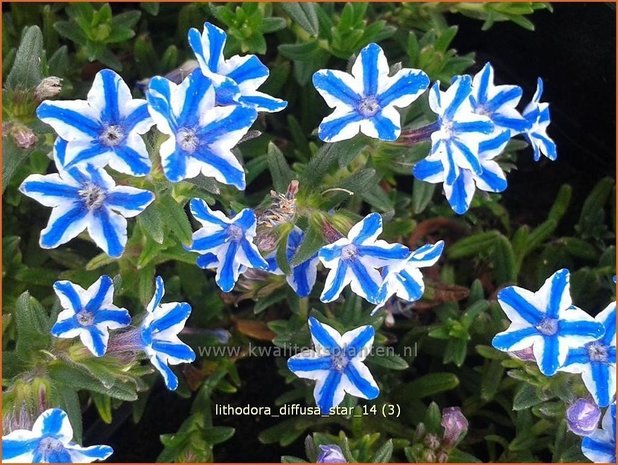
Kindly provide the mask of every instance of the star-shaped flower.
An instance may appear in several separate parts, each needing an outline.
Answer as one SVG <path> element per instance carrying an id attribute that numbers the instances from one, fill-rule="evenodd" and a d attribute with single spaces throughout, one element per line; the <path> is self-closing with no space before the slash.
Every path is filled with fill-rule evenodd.
<path id="1" fill-rule="evenodd" d="M 113 301 L 114 288 L 112 280 L 109 276 L 103 275 L 86 290 L 79 286 L 68 281 L 58 281 L 54 283 L 54 289 L 60 301 L 63 311 L 59 314 L 56 322 L 51 329 L 51 334 L 56 337 L 63 338 L 72 338 L 79 336 L 81 341 L 95 356 L 100 357 L 104 355 L 107 349 L 110 329 L 117 329 L 127 326 L 131 320 L 128 310 L 114 306 Z"/>
<path id="2" fill-rule="evenodd" d="M 366 325 L 340 335 L 336 330 L 329 326 L 321 323 L 311 316 L 308 323 L 315 350 L 306 350 L 288 359 L 288 368 L 300 378 L 317 380 L 314 390 L 314 396 L 316 403 L 323 414 L 327 414 L 331 408 L 335 407 L 343 401 L 345 393 L 358 397 L 371 400 L 376 398 L 379 394 L 379 389 L 368 368 L 362 362 L 370 353 L 375 333 L 374 327 Z"/>
<path id="3" fill-rule="evenodd" d="M 573 348 L 569 350 L 566 360 L 560 371 L 575 373 L 581 373 L 585 385 L 599 407 L 606 407 L 613 401 L 616 390 L 616 302 L 612 302 L 594 319 L 604 327 L 604 333 L 600 339 L 588 343 L 581 347 Z"/>
<path id="4" fill-rule="evenodd" d="M 147 97 L 150 112 L 158 130 L 170 137 L 161 144 L 160 153 L 163 170 L 166 177 L 173 182 L 196 177 L 201 173 L 223 183 L 234 186 L 243 191 L 245 187 L 245 174 L 242 166 L 231 150 L 247 132 L 257 117 L 256 111 L 252 108 L 238 105 L 222 106 L 215 106 L 215 90 L 210 79 L 204 76 L 199 69 L 195 69 L 179 86 L 165 78 L 156 75 L 150 82 Z"/>
<path id="5" fill-rule="evenodd" d="M 93 241 L 111 257 L 121 257 L 127 241 L 127 218 L 134 217 L 143 211 L 154 199 L 154 195 L 149 191 L 128 186 L 117 186 L 112 178 L 102 169 L 89 164 L 84 166 L 76 167 L 65 170 L 61 168 L 59 173 L 44 175 L 34 174 L 27 177 L 18 190 L 45 206 L 53 207 L 47 227 L 41 232 L 40 246 L 46 249 L 55 248 L 69 241 L 86 229 Z"/>
<path id="6" fill-rule="evenodd" d="M 543 90 L 543 82 L 541 78 L 537 79 L 537 88 L 532 100 L 525 108 L 523 114 L 528 123 L 528 127 L 525 132 L 525 137 L 533 147 L 534 153 L 534 160 L 539 161 L 541 154 L 554 161 L 557 157 L 556 143 L 547 135 L 547 129 L 550 123 L 550 116 L 549 103 L 544 102 L 540 102 Z"/>
<path id="7" fill-rule="evenodd" d="M 83 447 L 73 441 L 73 431 L 65 411 L 57 408 L 53 408 L 45 411 L 37 418 L 31 430 L 15 430 L 2 437 L 2 459 L 4 463 L 89 463 L 99 460 L 105 460 L 113 453 L 113 449 L 105 445 Z"/>
<path id="8" fill-rule="evenodd" d="M 438 115 L 437 128 L 431 135 L 432 148 L 429 155 L 441 162 L 445 171 L 445 183 L 453 186 L 461 169 L 471 170 L 476 175 L 481 175 L 483 170 L 479 158 L 479 145 L 481 141 L 487 139 L 487 135 L 492 133 L 493 125 L 487 116 L 476 114 L 473 109 L 470 99 L 472 88 L 472 80 L 470 76 L 455 76 L 448 91 L 440 91 L 440 84 L 438 80 L 429 91 L 429 104 L 432 111 Z"/>
<path id="9" fill-rule="evenodd" d="M 528 121 L 515 109 L 522 96 L 522 90 L 519 86 L 511 85 L 494 85 L 494 70 L 489 62 L 473 78 L 470 99 L 474 112 L 489 117 L 494 126 L 494 131 L 495 135 L 501 134 L 504 130 L 508 130 L 511 136 L 525 131 L 528 127 Z"/>
<path id="10" fill-rule="evenodd" d="M 198 258 L 198 265 L 210 268 L 216 268 L 216 281 L 219 287 L 225 292 L 230 292 L 233 288 L 243 267 L 255 268 L 264 270 L 268 269 L 268 263 L 260 254 L 257 247 L 253 242 L 256 232 L 256 218 L 254 212 L 249 209 L 245 209 L 232 218 L 228 218 L 221 211 L 212 211 L 203 199 L 191 199 L 190 208 L 193 215 L 201 224 L 202 228 L 193 233 L 193 242 L 187 250 L 200 253 L 203 257 L 201 264 Z M 216 256 L 216 264 L 212 259 Z"/>
<path id="11" fill-rule="evenodd" d="M 384 277 L 384 281 L 382 285 L 383 290 L 384 302 L 393 295 L 409 302 L 413 302 L 418 300 L 422 297 L 425 287 L 422 274 L 420 268 L 428 267 L 434 265 L 439 259 L 444 247 L 444 242 L 440 241 L 434 244 L 426 244 L 413 252 L 405 259 L 399 261 L 392 265 L 383 268 L 382 273 Z M 380 305 L 372 312 L 374 313 L 382 306 Z"/>
<path id="12" fill-rule="evenodd" d="M 285 277 L 288 283 L 300 297 L 307 297 L 311 292 L 316 281 L 317 273 L 317 268 L 319 261 L 317 252 L 305 261 L 291 268 L 291 273 Z M 303 241 L 304 234 L 300 228 L 296 227 L 288 234 L 286 254 L 289 262 L 293 257 Z M 273 274 L 282 275 L 285 273 L 277 265 L 275 252 L 265 259 L 268 263 L 268 271 Z"/>
<path id="13" fill-rule="evenodd" d="M 488 192 L 503 192 L 507 186 L 506 175 L 498 163 L 494 159 L 503 152 L 511 137 L 509 131 L 503 131 L 499 134 L 487 140 L 481 141 L 478 146 L 479 156 L 479 163 L 482 170 L 480 175 L 469 169 L 461 168 L 452 185 L 446 183 L 446 172 L 440 155 L 434 154 L 418 162 L 413 169 L 413 175 L 420 180 L 431 183 L 442 183 L 445 195 L 452 209 L 458 214 L 464 214 L 469 208 L 476 189 Z"/>
<path id="14" fill-rule="evenodd" d="M 171 390 L 175 390 L 178 386 L 178 378 L 168 366 L 184 363 L 189 363 L 195 360 L 195 354 L 192 349 L 178 338 L 178 333 L 183 329 L 191 311 L 191 306 L 185 302 L 161 303 L 165 290 L 162 278 L 157 275 L 155 283 L 155 292 L 147 307 L 147 313 L 141 325 L 140 330 L 143 348 L 155 368 L 160 372 L 164 379 L 166 387 Z"/>
<path id="15" fill-rule="evenodd" d="M 353 227 L 349 232 L 347 237 L 343 237 L 333 243 L 321 248 L 318 255 L 320 260 L 325 267 L 331 270 L 327 276 L 324 289 L 320 299 L 324 302 L 330 302 L 338 298 L 344 287 L 350 284 L 353 292 L 374 304 L 384 303 L 384 294 L 381 288 L 383 280 L 378 269 L 409 257 L 409 249 L 401 244 L 391 244 L 376 238 L 382 233 L 382 217 L 377 213 L 371 213 Z"/>
<path id="16" fill-rule="evenodd" d="M 240 104 L 252 107 L 259 112 L 277 112 L 282 110 L 287 106 L 287 102 L 258 91 L 256 89 L 268 79 L 269 69 L 254 55 L 234 56 L 226 60 L 223 54 L 227 36 L 224 31 L 210 23 L 206 22 L 202 34 L 195 28 L 190 29 L 188 35 L 189 43 L 195 54 L 203 74 L 212 80 L 216 89 L 216 99 L 218 105 L 229 105 Z"/>
<path id="17" fill-rule="evenodd" d="M 105 69 L 97 73 L 86 100 L 54 101 L 43 101 L 37 109 L 37 115 L 40 120 L 52 126 L 58 135 L 67 142 L 64 166 L 68 168 L 86 163 L 101 167 L 108 165 L 119 172 L 136 176 L 145 176 L 150 172 L 151 164 L 146 147 L 141 135 L 149 131 L 153 124 L 144 99 L 132 99 L 130 90 L 121 77 L 112 70 Z"/>
<path id="18" fill-rule="evenodd" d="M 572 304 L 569 288 L 570 275 L 568 269 L 561 269 L 548 278 L 539 291 L 533 292 L 514 286 L 501 290 L 498 295 L 498 302 L 512 323 L 507 330 L 496 335 L 491 343 L 496 349 L 504 351 L 522 350 L 532 345 L 535 358 L 540 371 L 547 376 L 553 376 L 566 361 L 569 349 L 579 347 L 602 336 L 604 332 L 604 326 L 585 312 Z"/>
<path id="19" fill-rule="evenodd" d="M 361 50 L 352 67 L 352 75 L 336 70 L 319 70 L 313 76 L 313 84 L 330 108 L 335 108 L 334 112 L 322 120 L 318 132 L 319 138 L 326 142 L 334 142 L 353 138 L 359 131 L 370 137 L 386 141 L 395 141 L 401 133 L 401 117 L 396 108 L 403 108 L 408 106 L 426 90 L 429 84 L 429 80 L 426 74 L 418 69 L 404 68 L 389 76 L 389 65 L 381 47 L 373 42 Z"/>
<path id="20" fill-rule="evenodd" d="M 602 428 L 596 429 L 593 433 L 582 440 L 582 452 L 591 461 L 597 463 L 616 463 L 616 404 L 614 403 L 607 408 L 602 421 Z"/>

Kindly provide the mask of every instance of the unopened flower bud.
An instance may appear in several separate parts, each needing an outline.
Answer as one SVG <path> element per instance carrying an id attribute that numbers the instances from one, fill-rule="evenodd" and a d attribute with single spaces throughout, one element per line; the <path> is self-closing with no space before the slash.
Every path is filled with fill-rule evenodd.
<path id="1" fill-rule="evenodd" d="M 423 461 L 429 463 L 435 463 L 437 458 L 435 452 L 432 450 L 425 450 L 425 452 L 423 454 Z"/>
<path id="2" fill-rule="evenodd" d="M 58 77 L 54 76 L 50 76 L 43 79 L 35 89 L 35 96 L 36 100 L 40 101 L 57 96 L 61 92 L 62 88 L 62 79 Z"/>
<path id="3" fill-rule="evenodd" d="M 347 463 L 347 462 L 340 447 L 336 445 L 319 445 L 320 452 L 317 458 L 316 463 Z"/>
<path id="4" fill-rule="evenodd" d="M 532 346 L 529 347 L 521 350 L 520 350 L 509 352 L 510 355 L 521 360 L 526 361 L 536 361 L 533 351 Z"/>
<path id="5" fill-rule="evenodd" d="M 448 462 L 449 456 L 447 452 L 443 450 L 439 452 L 438 453 L 436 459 L 438 463 L 444 463 Z"/>
<path id="6" fill-rule="evenodd" d="M 331 224 L 324 220 L 322 227 L 322 234 L 326 241 L 330 243 L 336 242 L 338 240 L 343 237 L 341 233 L 334 228 Z"/>
<path id="7" fill-rule="evenodd" d="M 597 405 L 592 401 L 584 398 L 580 398 L 567 409 L 566 416 L 568 429 L 579 436 L 588 436 L 596 429 L 601 417 L 601 411 Z"/>
<path id="8" fill-rule="evenodd" d="M 439 438 L 434 434 L 430 433 L 425 436 L 424 441 L 423 441 L 426 447 L 430 449 L 435 450 L 439 448 L 441 444 Z"/>
<path id="9" fill-rule="evenodd" d="M 454 446 L 464 437 L 468 430 L 468 421 L 463 414 L 459 407 L 451 407 L 443 409 L 442 415 L 441 424 L 444 429 L 443 438 L 443 445 L 450 447 Z"/>
<path id="10" fill-rule="evenodd" d="M 8 125 L 8 131 L 17 147 L 22 149 L 26 149 L 30 148 L 34 146 L 38 140 L 38 138 L 34 132 L 29 127 L 19 123 L 14 124 L 10 123 L 3 128 L 6 130 Z"/>

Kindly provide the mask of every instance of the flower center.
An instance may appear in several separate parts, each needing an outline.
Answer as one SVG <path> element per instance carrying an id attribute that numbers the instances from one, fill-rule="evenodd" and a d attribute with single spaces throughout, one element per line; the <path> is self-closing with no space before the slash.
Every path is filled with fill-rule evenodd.
<path id="1" fill-rule="evenodd" d="M 181 128 L 178 132 L 176 136 L 176 141 L 179 147 L 184 151 L 189 153 L 193 153 L 197 148 L 199 144 L 199 139 L 196 134 L 195 130 L 188 128 Z"/>
<path id="2" fill-rule="evenodd" d="M 76 314 L 76 318 L 78 322 L 81 326 L 91 326 L 94 320 L 94 316 L 93 313 L 86 310 L 82 310 Z"/>
<path id="3" fill-rule="evenodd" d="M 244 236 L 242 228 L 236 225 L 232 224 L 227 227 L 227 234 L 231 241 L 238 241 Z"/>
<path id="4" fill-rule="evenodd" d="M 98 209 L 104 202 L 106 198 L 106 193 L 104 189 L 100 186 L 93 183 L 86 183 L 81 190 L 78 191 L 78 194 L 83 201 L 85 205 L 89 210 Z"/>
<path id="5" fill-rule="evenodd" d="M 55 438 L 51 437 L 44 437 L 39 443 L 38 449 L 41 454 L 45 457 L 49 453 L 54 451 L 58 451 L 64 449 L 64 445 L 61 441 Z"/>
<path id="6" fill-rule="evenodd" d="M 358 110 L 361 115 L 365 117 L 372 117 L 380 110 L 380 106 L 377 100 L 374 96 L 370 96 L 362 98 L 358 105 Z"/>
<path id="7" fill-rule="evenodd" d="M 597 341 L 593 342 L 587 344 L 586 346 L 588 353 L 588 355 L 591 361 L 600 362 L 604 362 L 608 361 L 608 346 L 607 346 Z"/>
<path id="8" fill-rule="evenodd" d="M 453 135 L 453 122 L 449 120 L 441 120 L 440 123 L 441 129 L 442 131 L 445 135 L 447 139 L 451 138 Z"/>
<path id="9" fill-rule="evenodd" d="M 117 145 L 121 143 L 124 138 L 124 132 L 121 126 L 117 125 L 110 125 L 105 127 L 100 136 L 100 140 L 104 145 L 112 147 Z"/>
<path id="10" fill-rule="evenodd" d="M 349 363 L 349 359 L 344 351 L 338 350 L 331 354 L 331 364 L 333 369 L 340 372 L 344 370 Z"/>
<path id="11" fill-rule="evenodd" d="M 356 246 L 352 244 L 350 244 L 343 247 L 341 253 L 341 258 L 344 259 L 351 259 L 358 255 L 358 251 Z"/>
<path id="12" fill-rule="evenodd" d="M 535 328 L 542 334 L 547 336 L 551 336 L 556 334 L 558 330 L 558 320 L 553 318 L 544 318 Z"/>

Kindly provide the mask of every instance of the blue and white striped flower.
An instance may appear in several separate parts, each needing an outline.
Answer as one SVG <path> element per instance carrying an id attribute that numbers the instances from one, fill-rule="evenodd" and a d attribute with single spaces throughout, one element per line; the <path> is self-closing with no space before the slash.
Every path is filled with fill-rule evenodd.
<path id="1" fill-rule="evenodd" d="M 252 108 L 237 105 L 223 106 L 215 106 L 215 91 L 210 79 L 203 76 L 200 70 L 196 69 L 179 85 L 157 75 L 150 82 L 147 97 L 150 112 L 158 130 L 170 137 L 161 144 L 160 153 L 163 171 L 166 177 L 173 182 L 196 177 L 201 173 L 218 181 L 244 190 L 246 184 L 243 167 L 231 150 L 247 132 L 257 117 L 256 111 Z"/>
<path id="2" fill-rule="evenodd" d="M 389 76 L 389 65 L 381 47 L 373 42 L 361 50 L 352 67 L 352 75 L 338 70 L 319 70 L 313 76 L 313 84 L 330 108 L 335 108 L 334 112 L 322 120 L 318 132 L 320 139 L 326 142 L 334 142 L 350 139 L 360 132 L 370 137 L 386 141 L 395 141 L 401 133 L 401 117 L 396 108 L 405 108 L 418 98 L 428 87 L 429 79 L 425 73 L 418 69 L 404 68 Z"/>
<path id="3" fill-rule="evenodd" d="M 225 292 L 231 292 L 241 272 L 247 268 L 268 269 L 268 262 L 261 256 L 257 247 L 253 242 L 256 232 L 256 218 L 254 212 L 250 209 L 245 209 L 232 218 L 228 218 L 221 211 L 212 211 L 203 199 L 191 199 L 190 209 L 195 219 L 201 223 L 202 227 L 197 231 L 193 233 L 193 242 L 187 250 L 199 253 L 198 265 L 204 268 L 216 268 L 216 281 L 219 287 Z"/>
<path id="4" fill-rule="evenodd" d="M 291 273 L 285 277 L 288 283 L 300 297 L 307 297 L 311 292 L 316 281 L 317 273 L 317 268 L 319 261 L 317 252 L 305 261 L 295 266 L 291 267 Z M 287 248 L 286 252 L 288 261 L 290 262 L 303 241 L 304 234 L 300 228 L 295 227 L 288 236 L 287 241 Z M 281 275 L 285 274 L 276 263 L 276 253 L 274 252 L 265 260 L 269 263 L 267 271 L 274 274 Z"/>
<path id="5" fill-rule="evenodd" d="M 178 386 L 178 379 L 169 366 L 184 363 L 189 363 L 195 360 L 195 354 L 192 349 L 178 338 L 178 333 L 183 329 L 191 311 L 191 306 L 185 302 L 161 303 L 165 290 L 162 278 L 157 276 L 155 282 L 155 292 L 147 307 L 147 313 L 140 327 L 142 347 L 153 365 L 163 376 L 166 387 L 170 390 L 175 390 Z"/>
<path id="6" fill-rule="evenodd" d="M 331 270 L 327 276 L 324 289 L 320 298 L 324 302 L 330 302 L 338 298 L 344 287 L 350 284 L 353 292 L 374 304 L 380 304 L 384 302 L 383 279 L 378 269 L 390 265 L 407 258 L 409 254 L 408 248 L 400 244 L 391 244 L 377 238 L 382 232 L 382 217 L 377 213 L 371 213 L 353 227 L 352 227 L 347 236 L 321 248 L 318 254 L 320 260 L 325 267 Z"/>
<path id="7" fill-rule="evenodd" d="M 420 268 L 430 267 L 436 263 L 440 257 L 444 247 L 444 241 L 439 241 L 434 244 L 426 244 L 413 252 L 411 252 L 407 258 L 399 261 L 392 265 L 383 268 L 382 273 L 384 277 L 384 281 L 382 285 L 384 298 L 384 302 L 389 298 L 394 295 L 406 301 L 411 302 L 417 301 L 422 297 L 425 287 L 422 274 Z M 378 305 L 373 312 L 374 313 L 383 305 Z"/>
<path id="8" fill-rule="evenodd" d="M 543 82 L 541 78 L 537 79 L 537 88 L 532 100 L 525 108 L 523 114 L 528 123 L 528 127 L 524 134 L 526 138 L 532 146 L 534 151 L 534 160 L 539 161 L 541 154 L 554 161 L 557 157 L 556 143 L 547 135 L 547 129 L 550 123 L 550 116 L 549 103 L 544 102 L 540 102 L 543 90 Z"/>
<path id="9" fill-rule="evenodd" d="M 522 91 L 521 87 L 514 85 L 494 85 L 494 71 L 490 63 L 487 63 L 480 72 L 473 77 L 472 84 L 472 90 L 470 98 L 474 112 L 489 117 L 494 126 L 494 135 L 497 136 L 507 129 L 511 136 L 524 132 L 529 125 L 526 119 L 517 111 L 516 107 L 520 100 L 522 95 Z"/>
<path id="10" fill-rule="evenodd" d="M 40 246 L 46 249 L 55 248 L 69 241 L 86 229 L 93 241 L 111 257 L 121 257 L 127 241 L 127 218 L 134 217 L 143 211 L 154 199 L 152 192 L 128 186 L 117 186 L 112 178 L 103 169 L 90 165 L 71 168 L 67 170 L 60 169 L 60 164 L 56 163 L 61 172 L 47 175 L 34 174 L 27 177 L 19 188 L 21 192 L 48 207 L 53 207 L 47 227 L 41 232 Z"/>
<path id="11" fill-rule="evenodd" d="M 107 349 L 110 329 L 117 329 L 127 326 L 131 320 L 129 313 L 126 309 L 117 307 L 113 303 L 114 288 L 112 280 L 109 276 L 103 275 L 86 290 L 80 286 L 68 281 L 58 281 L 54 283 L 54 290 L 58 297 L 63 310 L 59 314 L 56 322 L 51 329 L 51 335 L 60 338 L 73 338 L 79 336 L 81 341 L 95 356 L 100 357 L 104 355 Z"/>
<path id="12" fill-rule="evenodd" d="M 86 100 L 54 101 L 43 101 L 37 109 L 37 115 L 40 120 L 52 126 L 58 135 L 67 142 L 64 166 L 68 168 L 88 163 L 100 167 L 109 166 L 119 172 L 136 176 L 145 176 L 150 172 L 151 164 L 146 147 L 141 135 L 149 131 L 154 123 L 149 115 L 146 101 L 142 99 L 133 99 L 129 88 L 119 75 L 107 68 L 97 73 Z"/>
<path id="13" fill-rule="evenodd" d="M 431 135 L 432 146 L 430 154 L 431 160 L 438 160 L 442 163 L 445 173 L 445 184 L 453 186 L 461 169 L 471 170 L 477 177 L 482 174 L 483 169 L 479 159 L 479 145 L 482 140 L 486 140 L 488 135 L 492 133 L 494 127 L 490 120 L 487 116 L 476 114 L 473 110 L 470 98 L 472 90 L 472 80 L 470 76 L 455 76 L 448 91 L 440 91 L 440 81 L 435 82 L 429 93 L 429 103 L 431 110 L 438 115 L 437 128 Z"/>
<path id="14" fill-rule="evenodd" d="M 503 131 L 499 134 L 487 140 L 481 141 L 478 146 L 479 156 L 479 163 L 482 170 L 480 175 L 469 169 L 461 168 L 452 186 L 446 183 L 446 172 L 440 155 L 434 154 L 418 162 L 413 169 L 413 175 L 420 180 L 431 183 L 442 183 L 445 195 L 452 209 L 458 214 L 463 214 L 469 209 L 476 189 L 488 192 L 503 192 L 507 186 L 506 175 L 498 163 L 493 160 L 503 152 L 511 137 L 509 131 Z"/>
<path id="15" fill-rule="evenodd" d="M 31 430 L 15 430 L 2 437 L 2 462 L 7 463 L 89 463 L 99 460 L 105 460 L 113 453 L 113 449 L 105 445 L 83 447 L 73 441 L 73 431 L 66 412 L 58 408 L 52 408 L 43 412 L 34 423 Z"/>
<path id="16" fill-rule="evenodd" d="M 596 429 L 593 433 L 582 440 L 582 452 L 591 461 L 597 463 L 616 463 L 616 404 L 614 403 L 607 408 L 602 421 L 602 428 Z"/>
<path id="17" fill-rule="evenodd" d="M 570 349 L 565 362 L 560 371 L 575 373 L 581 373 L 585 385 L 599 407 L 606 407 L 613 401 L 616 390 L 616 302 L 612 302 L 594 319 L 604 327 L 604 333 L 600 339 L 588 343 L 581 347 Z"/>
<path id="18" fill-rule="evenodd" d="M 254 55 L 234 56 L 226 60 L 223 54 L 227 36 L 224 31 L 210 23 L 206 22 L 202 34 L 195 28 L 190 29 L 188 35 L 189 43 L 195 54 L 203 74 L 212 80 L 216 89 L 216 99 L 218 105 L 231 105 L 240 104 L 252 107 L 259 112 L 277 112 L 282 110 L 287 106 L 287 102 L 256 90 L 268 79 L 269 69 Z"/>
<path id="19" fill-rule="evenodd" d="M 366 325 L 340 335 L 335 329 L 311 317 L 308 323 L 315 350 L 306 350 L 288 359 L 288 368 L 300 378 L 316 380 L 314 391 L 314 397 L 317 405 L 323 414 L 328 414 L 331 408 L 338 406 L 343 400 L 345 393 L 365 399 L 375 399 L 379 394 L 379 389 L 368 368 L 362 363 L 370 353 L 373 343 L 375 331 L 372 326 Z"/>
<path id="20" fill-rule="evenodd" d="M 569 286 L 570 275 L 568 269 L 561 269 L 548 278 L 539 291 L 533 292 L 514 286 L 501 290 L 498 295 L 498 302 L 512 323 L 507 330 L 496 335 L 491 343 L 497 350 L 508 351 L 521 350 L 531 346 L 539 369 L 545 376 L 553 376 L 566 361 L 569 349 L 579 347 L 601 337 L 604 332 L 604 326 L 585 312 L 572 304 Z"/>

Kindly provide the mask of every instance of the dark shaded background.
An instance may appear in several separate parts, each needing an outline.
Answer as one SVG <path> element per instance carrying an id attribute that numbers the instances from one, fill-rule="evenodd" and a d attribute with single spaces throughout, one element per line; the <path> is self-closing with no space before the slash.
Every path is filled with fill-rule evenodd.
<path id="1" fill-rule="evenodd" d="M 554 12 L 540 11 L 530 17 L 536 26 L 536 32 L 527 31 L 511 23 L 497 23 L 488 31 L 481 31 L 481 22 L 456 15 L 449 16 L 449 22 L 460 27 L 453 46 L 463 53 L 477 51 L 477 65 L 472 71 L 480 69 L 487 60 L 493 63 L 499 83 L 517 83 L 524 88 L 524 102 L 530 100 L 535 89 L 537 76 L 543 77 L 545 84 L 544 101 L 551 102 L 552 122 L 549 132 L 558 145 L 559 160 L 553 163 L 545 159 L 538 163 L 533 162 L 531 150 L 524 151 L 518 161 L 518 170 L 509 174 L 509 188 L 504 195 L 505 204 L 519 222 L 537 224 L 543 220 L 561 184 L 568 180 L 574 187 L 573 204 L 562 224 L 573 225 L 584 198 L 597 181 L 605 175 L 615 176 L 615 4 L 598 4 L 571 3 L 554 5 Z M 152 394 L 140 425 L 136 426 L 130 420 L 131 405 L 127 404 L 115 413 L 113 425 L 104 425 L 91 408 L 83 422 L 92 425 L 85 433 L 85 444 L 103 443 L 112 445 L 115 450 L 113 461 L 154 461 L 162 449 L 158 434 L 175 432 L 189 412 L 190 401 L 169 392 L 159 383 Z M 302 441 L 282 451 L 278 445 L 262 445 L 257 438 L 258 433 L 275 422 L 271 419 L 246 417 L 217 418 L 217 425 L 235 426 L 237 434 L 229 441 L 215 448 L 217 461 L 235 462 L 279 462 L 282 453 L 304 457 Z M 235 396 L 220 396 L 212 401 L 237 405 L 273 405 L 274 399 L 286 389 L 272 359 L 253 359 L 239 361 L 239 369 L 244 385 Z"/>

